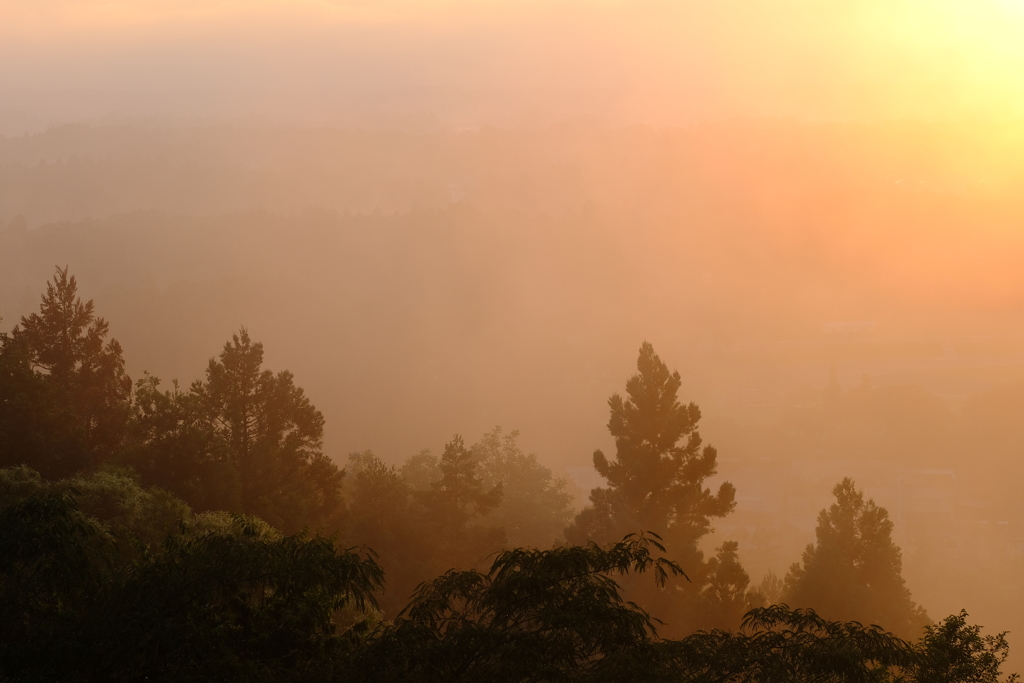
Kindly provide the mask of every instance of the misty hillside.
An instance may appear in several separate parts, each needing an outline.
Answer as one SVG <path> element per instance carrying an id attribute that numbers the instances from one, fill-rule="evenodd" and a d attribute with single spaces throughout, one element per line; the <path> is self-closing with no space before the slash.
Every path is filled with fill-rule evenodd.
<path id="1" fill-rule="evenodd" d="M 9 326 L 32 307 L 54 264 L 71 265 L 89 292 L 102 299 L 136 377 L 144 368 L 164 378 L 191 379 L 226 334 L 244 323 L 267 342 L 269 353 L 310 363 L 296 367 L 332 418 L 328 442 L 342 451 L 374 444 L 405 453 L 446 433 L 437 418 L 455 413 L 479 431 L 496 422 L 518 427 L 553 459 L 583 463 L 600 434 L 597 418 L 625 352 L 647 337 L 675 351 L 693 394 L 714 414 L 728 406 L 785 404 L 793 396 L 821 391 L 833 365 L 848 389 L 867 373 L 883 384 L 915 383 L 958 402 L 994 384 L 1019 376 L 1021 239 L 1010 228 L 1018 214 L 1020 167 L 980 134 L 972 138 L 937 125 L 809 125 L 756 123 L 711 125 L 672 130 L 563 127 L 533 130 L 485 129 L 460 133 L 228 127 L 164 128 L 69 126 L 0 142 L 1 310 Z M 423 426 L 397 434 L 381 421 L 386 413 Z M 545 419 L 552 409 L 573 429 Z M 951 144 L 962 151 L 955 165 L 948 156 Z"/>
<path id="2" fill-rule="evenodd" d="M 0 0 L 0 681 L 170 681 L 472 683 L 1015 683 L 1024 664 L 1024 84 L 1024 3 L 1020 0 L 845 2 L 491 0 L 32 2 Z"/>

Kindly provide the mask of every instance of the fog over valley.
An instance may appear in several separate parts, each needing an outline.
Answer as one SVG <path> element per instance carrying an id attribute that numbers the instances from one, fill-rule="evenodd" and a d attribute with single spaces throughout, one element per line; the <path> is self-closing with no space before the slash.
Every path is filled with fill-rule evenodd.
<path id="1" fill-rule="evenodd" d="M 440 680 L 577 681 L 1010 681 L 1023 660 L 1024 577 L 1024 95 L 1019 83 L 1024 6 L 1005 0 L 927 3 L 674 3 L 556 2 L 215 3 L 44 2 L 31 9 L 0 0 L 0 120 L 0 604 L 0 680 Z"/>

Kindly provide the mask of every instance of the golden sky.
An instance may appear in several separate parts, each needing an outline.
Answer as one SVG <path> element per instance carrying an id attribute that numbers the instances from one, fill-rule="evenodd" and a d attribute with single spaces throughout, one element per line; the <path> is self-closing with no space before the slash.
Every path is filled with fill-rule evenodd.
<path id="1" fill-rule="evenodd" d="M 112 2 L 81 0 L 0 0 L 0 88 L 255 88 L 436 87 L 546 89 L 562 90 L 606 88 L 630 91 L 644 107 L 673 109 L 701 100 L 724 113 L 839 117 L 1015 117 L 1024 114 L 1024 0 L 634 0 L 630 1 L 508 0 L 151 0 Z"/>

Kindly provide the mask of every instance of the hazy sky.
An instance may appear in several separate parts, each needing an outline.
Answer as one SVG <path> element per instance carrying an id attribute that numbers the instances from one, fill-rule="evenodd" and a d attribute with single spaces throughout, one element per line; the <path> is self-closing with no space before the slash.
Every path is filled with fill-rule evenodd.
<path id="1" fill-rule="evenodd" d="M 0 88 L 9 93 L 0 110 L 33 106 L 23 91 L 193 91 L 175 104 L 180 111 L 201 100 L 196 91 L 234 92 L 251 107 L 252 94 L 305 93 L 332 94 L 343 99 L 368 90 L 406 92 L 404 104 L 433 109 L 440 99 L 449 115 L 463 109 L 467 120 L 490 108 L 533 107 L 652 120 L 764 114 L 815 118 L 1013 116 L 1024 114 L 1024 0 L 793 0 L 506 1 L 391 0 L 332 2 L 153 0 L 146 2 L 102 2 L 86 0 L 0 0 Z"/>
<path id="2" fill-rule="evenodd" d="M 122 343 L 134 378 L 144 370 L 189 384 L 232 332 L 245 324 L 267 348 L 267 367 L 291 370 L 327 419 L 326 451 L 341 463 L 350 451 L 372 448 L 392 463 L 461 432 L 471 441 L 496 424 L 523 429 L 523 444 L 562 474 L 566 465 L 587 473 L 593 447 L 614 448 L 606 428 L 608 395 L 621 389 L 646 338 L 684 378 L 682 398 L 705 409 L 705 436 L 722 450 L 721 476 L 756 494 L 758 471 L 737 465 L 768 457 L 885 460 L 885 477 L 905 466 L 976 468 L 987 494 L 1019 502 L 1005 464 L 1020 461 L 1019 431 L 965 446 L 933 426 L 993 387 L 1024 379 L 1024 219 L 1024 0 L 134 0 L 0 0 L 0 311 L 5 331 L 34 308 L 54 264 L 67 264 Z M 876 405 L 877 425 L 825 452 L 810 421 L 801 450 L 793 449 L 796 419 L 818 403 L 833 368 L 844 391 L 919 385 L 926 398 L 895 412 L 906 393 Z M 1020 572 L 992 555 L 1000 570 L 979 583 L 928 573 L 927 606 L 955 601 L 996 632 L 1020 622 L 1006 589 Z M 687 127 L 591 126 L 586 122 L 701 123 Z M 812 508 L 789 557 L 811 539 Z M 907 552 L 922 576 L 936 564 Z M 205 125 L 222 121 L 326 125 Z M 1003 422 L 1012 426 L 1020 404 L 1010 401 Z M 826 496 L 839 471 L 814 494 Z M 56 127 L 74 120 L 100 125 Z"/>

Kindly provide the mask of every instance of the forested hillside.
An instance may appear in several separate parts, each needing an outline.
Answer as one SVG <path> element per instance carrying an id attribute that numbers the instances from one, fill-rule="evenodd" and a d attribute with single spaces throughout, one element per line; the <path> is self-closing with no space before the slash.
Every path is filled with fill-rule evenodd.
<path id="1" fill-rule="evenodd" d="M 427 447 L 437 456 L 458 432 L 470 449 L 501 426 L 563 486 L 577 511 L 600 480 L 587 458 L 595 447 L 610 452 L 604 399 L 621 388 L 639 341 L 647 338 L 681 371 L 680 399 L 700 402 L 704 437 L 722 451 L 715 486 L 726 479 L 737 486 L 736 509 L 699 543 L 707 558 L 732 540 L 754 585 L 769 575 L 781 581 L 815 534 L 815 517 L 846 475 L 890 512 L 906 575 L 921 605 L 943 614 L 967 605 L 984 624 L 1017 632 L 1023 627 L 1010 605 L 1020 596 L 1024 518 L 1017 489 L 1021 436 L 1015 415 L 1024 395 L 1024 332 L 1020 327 L 1019 173 L 1012 125 L 996 124 L 972 135 L 945 124 L 843 124 L 746 121 L 674 129 L 604 128 L 574 124 L 531 130 L 356 130 L 243 126 L 71 126 L 0 141 L 0 331 L 35 311 L 55 266 L 69 266 L 122 343 L 124 372 L 136 382 L 146 371 L 161 379 L 157 392 L 207 381 L 208 363 L 243 326 L 275 374 L 287 368 L 325 421 L 320 449 L 326 461 L 355 473 L 348 454 L 372 451 L 383 467 L 398 467 Z"/>
<path id="2" fill-rule="evenodd" d="M 517 445 L 517 433 L 495 429 L 471 447 L 456 433 L 438 456 L 425 449 L 396 468 L 367 451 L 351 454 L 344 469 L 322 453 L 325 420 L 288 371 L 265 368 L 263 347 L 242 327 L 207 364 L 204 378 L 164 390 L 157 376 L 128 377 L 121 347 L 92 301 L 80 298 L 76 276 L 57 268 L 38 308 L 0 338 L 0 589 L 2 596 L 0 674 L 13 680 L 93 680 L 207 678 L 278 680 L 623 680 L 830 680 L 997 681 L 1010 649 L 1004 634 L 984 635 L 960 613 L 934 624 L 911 596 L 889 514 L 845 479 L 834 487 L 835 504 L 819 513 L 816 539 L 781 582 L 770 574 L 753 584 L 731 539 L 706 559 L 700 541 L 736 508 L 736 488 L 726 481 L 713 490 L 704 484 L 718 473 L 717 451 L 699 436 L 700 407 L 679 402 L 680 379 L 645 341 L 624 391 L 608 399 L 615 453 L 594 452 L 593 467 L 601 480 L 580 512 L 573 513 L 565 482 Z"/>

